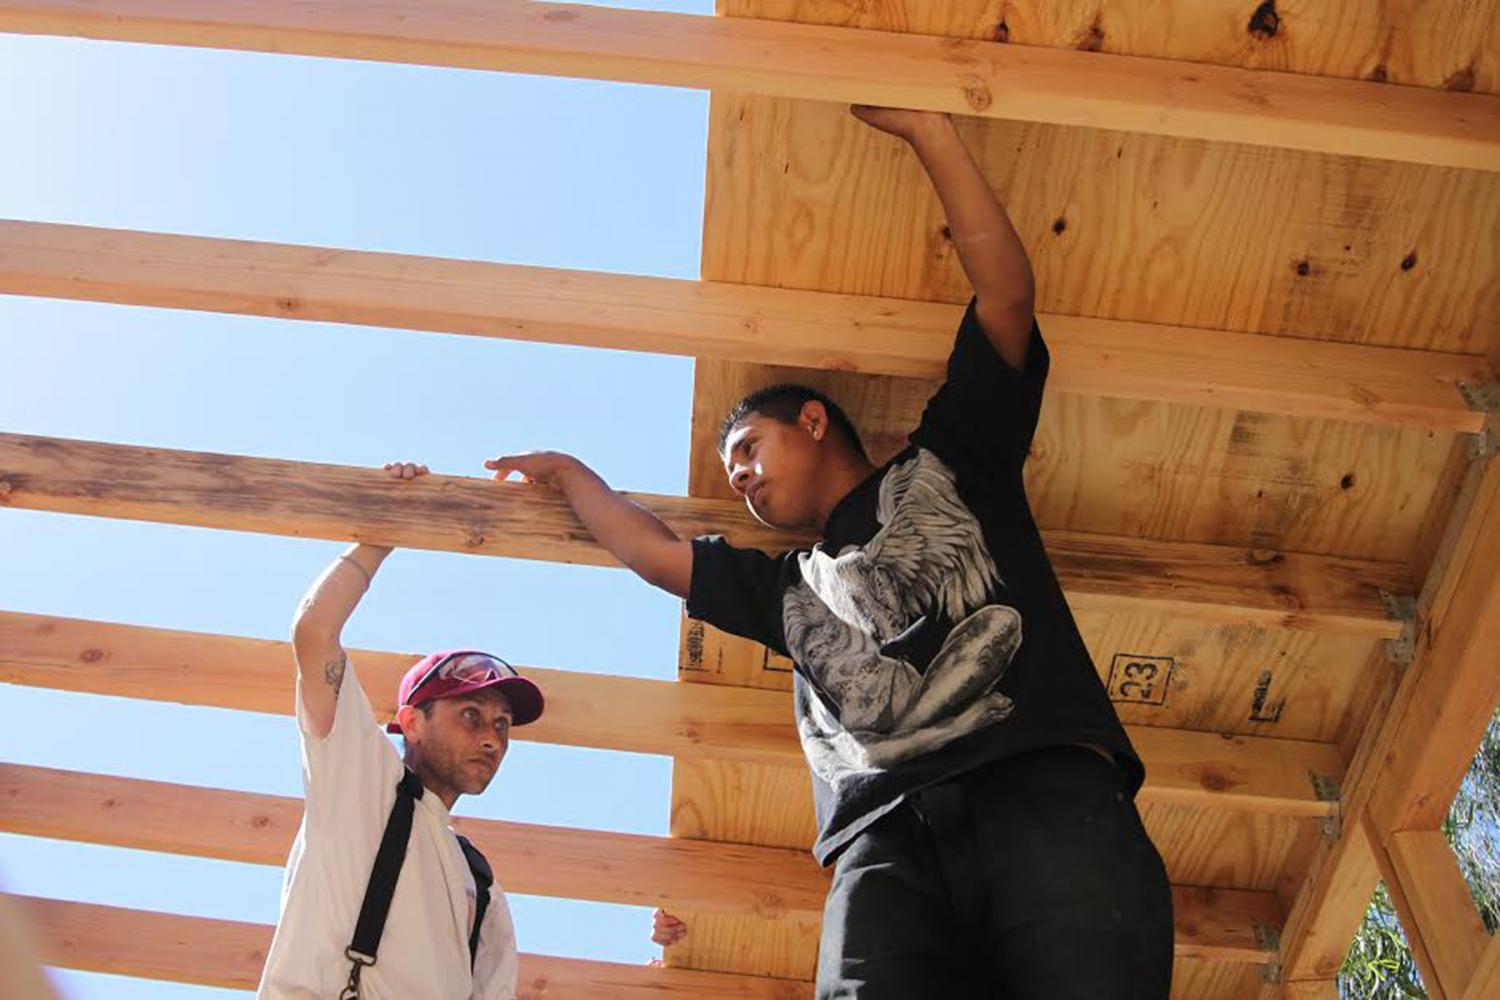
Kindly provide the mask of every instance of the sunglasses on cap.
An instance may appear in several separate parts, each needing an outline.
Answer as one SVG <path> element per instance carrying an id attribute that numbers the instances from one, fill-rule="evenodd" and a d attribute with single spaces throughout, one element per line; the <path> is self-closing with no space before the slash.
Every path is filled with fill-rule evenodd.
<path id="1" fill-rule="evenodd" d="M 518 671 L 506 661 L 490 654 L 474 652 L 459 652 L 439 659 L 413 686 L 407 697 L 406 704 L 411 704 L 422 688 L 435 678 L 475 684 L 519 676 Z"/>

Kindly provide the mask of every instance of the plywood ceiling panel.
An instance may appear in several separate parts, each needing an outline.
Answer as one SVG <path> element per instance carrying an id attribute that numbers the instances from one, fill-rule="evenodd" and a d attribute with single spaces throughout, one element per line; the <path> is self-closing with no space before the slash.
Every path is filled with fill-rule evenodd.
<path id="1" fill-rule="evenodd" d="M 1479 354 L 1500 324 L 1500 175 L 1086 129 L 964 119 L 960 129 L 1031 252 L 1041 311 Z M 838 105 L 716 94 L 711 107 L 703 277 L 720 280 L 958 302 L 969 293 L 935 199 L 912 154 L 898 141 L 863 126 Z"/>

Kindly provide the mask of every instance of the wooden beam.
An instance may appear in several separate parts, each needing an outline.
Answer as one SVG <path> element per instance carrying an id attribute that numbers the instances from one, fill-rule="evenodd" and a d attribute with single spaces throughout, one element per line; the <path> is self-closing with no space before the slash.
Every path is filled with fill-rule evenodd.
<path id="1" fill-rule="evenodd" d="M 524 484 L 435 475 L 413 482 L 398 481 L 374 469 L 0 434 L 0 506 L 344 541 L 380 542 L 404 547 L 594 565 L 616 565 L 614 559 L 595 542 L 558 492 Z M 760 525 L 737 504 L 713 500 L 626 494 L 655 513 L 682 537 L 724 532 L 740 544 L 773 549 L 799 540 Z M 488 456 L 475 455 L 475 468 Z"/>
<path id="2" fill-rule="evenodd" d="M 0 293 L 413 329 L 887 375 L 941 378 L 962 306 L 765 287 L 547 269 L 512 265 L 0 220 Z M 1490 375 L 1484 359 L 1471 356 L 1046 314 L 1040 318 L 1054 356 L 1052 387 L 1068 392 L 1474 433 L 1484 424 L 1457 389 L 1460 383 L 1482 384 Z"/>
<path id="3" fill-rule="evenodd" d="M 268 925 L 178 915 L 32 897 L 13 897 L 33 920 L 45 963 L 56 967 L 234 989 L 254 989 L 258 983 L 274 928 Z M 666 996 L 707 1000 L 812 1000 L 812 984 L 799 981 L 521 954 L 517 1000 L 577 1000 L 601 996 L 631 1000 L 655 1000 Z"/>
<path id="4" fill-rule="evenodd" d="M 359 540 L 414 548 L 606 565 L 614 560 L 594 542 L 558 493 L 541 487 L 435 475 L 412 481 L 394 480 L 377 470 L 0 433 L 0 506 L 337 540 Z M 1398 637 L 1402 625 L 1387 618 L 1380 592 L 1404 593 L 1412 590 L 1405 567 L 1387 563 L 1069 532 L 1046 532 L 1046 541 L 1059 577 L 1075 609 L 1173 614 L 1226 623 L 1356 634 L 1379 638 Z M 808 540 L 765 528 L 735 501 L 626 494 L 656 513 L 682 537 L 722 532 L 739 544 L 778 552 Z"/>
<path id="5" fill-rule="evenodd" d="M 1500 994 L 1500 935 L 1494 935 L 1486 947 L 1480 964 L 1462 1000 L 1491 1000 Z"/>
<path id="6" fill-rule="evenodd" d="M 937 110 L 958 113 L 1491 170 L 1500 169 L 1500 101 L 1490 96 L 1289 74 L 1188 62 L 739 18 L 716 18 L 559 4 L 446 0 L 372 5 L 355 0 L 308 4 L 290 0 L 228 0 L 208 6 L 186 0 L 13 0 L 0 5 L 0 31 L 61 35 L 580 77 Z"/>
<path id="7" fill-rule="evenodd" d="M 1325 981 L 1335 979 L 1381 878 L 1373 847 L 1359 818 L 1343 817 L 1341 836 L 1314 856 L 1305 881 L 1287 915 L 1282 934 L 1283 978 L 1288 981 Z"/>
<path id="8" fill-rule="evenodd" d="M 0 611 L 0 682 L 89 693 L 288 715 L 294 708 L 292 655 L 289 643 Z M 621 751 L 784 765 L 802 763 L 801 749 L 794 730 L 789 695 L 774 691 L 747 691 L 578 671 L 522 666 L 546 693 L 547 713 L 539 722 L 514 730 L 513 737 L 521 740 Z M 394 715 L 397 682 L 420 654 L 354 649 L 350 655 L 375 712 L 383 722 Z M 1257 766 L 1258 760 L 1247 760 L 1240 767 Z"/>
<path id="9" fill-rule="evenodd" d="M 1315 860 L 1305 885 L 1289 913 L 1282 947 L 1289 979 L 1321 979 L 1333 976 L 1368 904 L 1384 844 L 1370 844 L 1364 833 L 1366 826 L 1384 840 L 1396 833 L 1438 829 L 1500 698 L 1500 671 L 1494 670 L 1494 651 L 1500 638 L 1500 494 L 1500 460 L 1475 462 L 1465 497 L 1419 602 L 1415 661 L 1406 669 L 1389 709 L 1381 719 L 1372 720 L 1344 791 L 1344 837 Z"/>
<path id="10" fill-rule="evenodd" d="M 572 829 L 511 822 L 459 818 L 454 827 L 471 838 L 492 861 L 498 882 L 509 892 L 622 904 L 773 918 L 821 915 L 828 879 L 806 851 Z M 266 865 L 284 865 L 303 812 L 300 799 L 105 776 L 0 763 L 0 828 L 11 833 Z"/>
<path id="11" fill-rule="evenodd" d="M 1500 698 L 1500 670 L 1496 670 L 1496 650 L 1500 648 L 1500 491 L 1500 460 L 1492 459 L 1477 466 L 1480 481 L 1440 586 L 1436 587 L 1418 633 L 1418 657 L 1409 672 L 1410 682 L 1396 698 L 1392 731 L 1383 740 L 1379 780 L 1371 783 L 1369 810 L 1377 829 L 1389 831 L 1436 830 L 1448 811 Z"/>
<path id="12" fill-rule="evenodd" d="M 1374 854 L 1389 897 L 1397 915 L 1415 966 L 1431 1000 L 1450 1000 L 1450 994 L 1445 988 L 1428 946 L 1429 940 L 1425 932 L 1427 928 L 1415 919 L 1412 903 L 1408 898 L 1401 877 L 1388 851 L 1380 845 L 1366 817 L 1366 835 L 1375 846 Z"/>
<path id="13" fill-rule="evenodd" d="M 1490 940 L 1457 863 L 1454 852 L 1445 835 L 1437 830 L 1394 832 L 1384 846 L 1389 859 L 1388 888 L 1394 883 L 1400 887 L 1393 892 L 1393 900 L 1399 900 L 1398 913 L 1409 938 L 1419 938 L 1428 964 L 1423 970 L 1423 980 L 1434 1000 L 1460 1000 L 1474 978 Z"/>
<path id="14" fill-rule="evenodd" d="M 720 914 L 815 921 L 820 918 L 828 878 L 806 852 L 790 849 L 579 830 L 491 820 L 458 819 L 455 827 L 473 840 L 494 862 L 498 882 L 512 892 Z M 283 865 L 301 816 L 301 800 L 0 763 L 1 830 L 5 832 L 268 865 Z M 1280 926 L 1281 907 L 1271 892 L 1174 886 L 1178 956 L 1252 962 L 1264 960 L 1267 952 L 1255 936 L 1256 925 Z"/>
<path id="15" fill-rule="evenodd" d="M 284 643 L 0 611 L 0 682 L 269 713 L 290 713 L 293 695 L 290 648 Z M 514 731 L 517 738 L 551 743 L 803 768 L 787 692 L 672 682 L 526 667 L 546 692 L 549 710 L 540 722 Z M 1140 801 L 1182 804 L 1310 817 L 1331 816 L 1337 804 L 1317 799 L 1310 772 L 1337 781 L 1344 769 L 1334 744 L 1142 726 L 1126 727 L 1148 770 Z M 383 720 L 394 712 L 394 693 L 401 674 L 418 656 L 356 649 L 351 654 L 373 708 Z"/>
<path id="16" fill-rule="evenodd" d="M 1266 962 L 1275 952 L 1263 944 L 1259 931 L 1280 929 L 1283 917 L 1281 907 L 1274 894 L 1269 892 L 1199 887 L 1172 886 L 1172 899 L 1175 933 L 1174 956 L 1179 959 L 1192 958 L 1229 962 L 1257 964 Z"/>

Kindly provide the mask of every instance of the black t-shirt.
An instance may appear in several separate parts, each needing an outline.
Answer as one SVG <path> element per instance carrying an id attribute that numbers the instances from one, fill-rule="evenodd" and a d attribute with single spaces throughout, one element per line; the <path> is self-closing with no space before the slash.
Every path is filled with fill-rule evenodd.
<path id="1" fill-rule="evenodd" d="M 1023 371 L 1007 365 L 983 334 L 972 301 L 960 326 L 944 382 L 929 402 L 907 448 L 849 493 L 834 509 L 818 546 L 777 556 L 733 547 L 718 536 L 696 538 L 688 614 L 790 656 L 796 665 L 794 699 L 799 735 L 812 772 L 819 836 L 813 852 L 825 865 L 858 833 L 912 792 L 998 758 L 1045 746 L 1088 743 L 1109 749 L 1138 788 L 1144 773 L 1102 685 L 1055 576 L 1025 495 L 1022 468 L 1032 442 L 1050 357 L 1034 327 Z"/>

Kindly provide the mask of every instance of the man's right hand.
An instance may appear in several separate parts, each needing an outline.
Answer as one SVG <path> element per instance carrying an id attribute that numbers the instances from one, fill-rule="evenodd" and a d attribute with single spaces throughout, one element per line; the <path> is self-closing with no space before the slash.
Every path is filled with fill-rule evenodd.
<path id="1" fill-rule="evenodd" d="M 539 484 L 558 489 L 562 488 L 561 477 L 567 473 L 583 468 L 582 463 L 571 455 L 553 451 L 538 451 L 485 460 L 484 467 L 494 472 L 494 480 L 503 481 L 513 474 L 519 474 L 524 482 Z"/>
<path id="2" fill-rule="evenodd" d="M 682 920 L 660 908 L 654 911 L 651 940 L 655 943 L 664 947 L 676 944 L 686 936 L 687 932 L 686 924 Z"/>
<path id="3" fill-rule="evenodd" d="M 571 455 L 547 451 L 494 458 L 483 462 L 499 481 L 517 473 L 527 482 L 548 486 L 561 492 L 581 522 L 597 542 L 646 581 L 680 597 L 687 597 L 691 582 L 692 544 L 680 538 L 654 514 L 611 489 L 592 469 Z"/>

